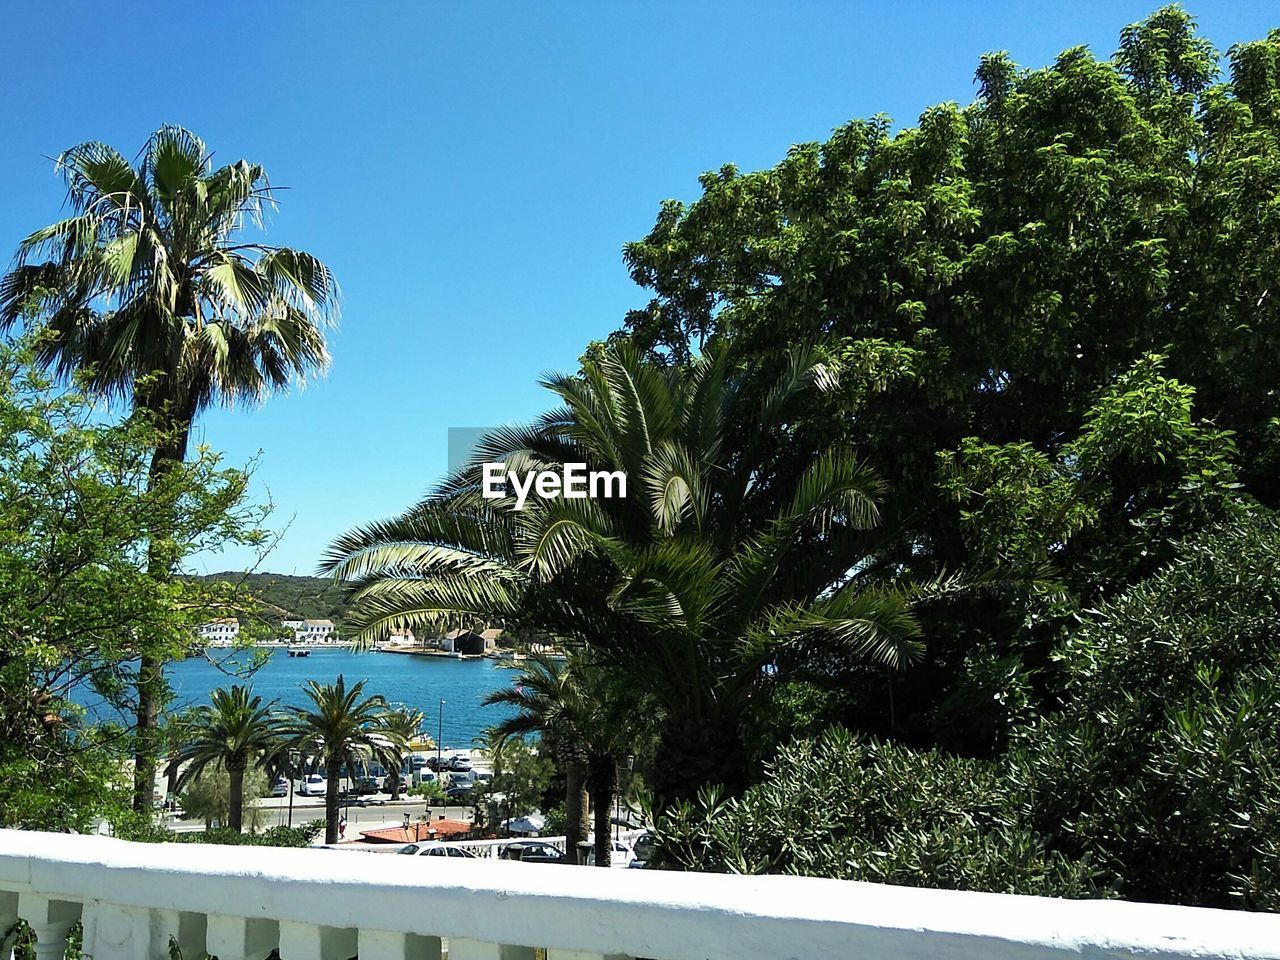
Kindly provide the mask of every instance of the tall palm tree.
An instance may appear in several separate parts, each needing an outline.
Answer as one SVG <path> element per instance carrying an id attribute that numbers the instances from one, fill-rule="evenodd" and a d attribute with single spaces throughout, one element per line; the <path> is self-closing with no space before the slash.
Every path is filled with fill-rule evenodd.
<path id="1" fill-rule="evenodd" d="M 216 689 L 211 695 L 211 703 L 194 711 L 187 729 L 189 738 L 179 751 L 180 762 L 187 763 L 177 782 L 177 790 L 192 779 L 197 779 L 210 765 L 220 765 L 226 769 L 230 783 L 228 825 L 238 832 L 243 828 L 243 790 L 245 771 L 253 766 L 267 767 L 281 745 L 280 728 L 269 707 L 246 686 L 234 685 L 229 689 Z"/>
<path id="2" fill-rule="evenodd" d="M 558 663 L 540 654 L 533 654 L 519 666 L 521 671 L 512 684 L 490 692 L 483 700 L 484 705 L 500 705 L 512 708 L 512 713 L 489 729 L 496 743 L 536 733 L 554 749 L 557 762 L 565 777 L 566 852 L 573 857 L 580 842 L 586 840 L 589 831 L 587 774 L 590 757 L 587 741 L 587 707 L 582 686 L 576 682 L 576 677 Z"/>
<path id="3" fill-rule="evenodd" d="M 387 740 L 379 756 L 392 775 L 391 801 L 400 800 L 401 770 L 409 750 L 410 743 L 418 736 L 425 718 L 423 712 L 406 707 L 389 711 L 383 718 L 383 734 Z"/>
<path id="4" fill-rule="evenodd" d="M 473 458 L 403 517 L 358 528 L 332 543 L 322 569 L 352 584 L 348 623 L 360 640 L 372 640 L 396 625 L 428 627 L 467 618 L 489 619 L 582 643 L 654 698 L 663 717 L 654 787 L 659 803 L 691 794 L 704 784 L 720 783 L 735 792 L 749 781 L 741 721 L 750 699 L 795 656 L 821 656 L 835 648 L 895 668 L 920 655 L 919 624 L 912 611 L 916 589 L 868 552 L 868 531 L 877 521 L 878 481 L 850 450 L 821 448 L 800 468 L 776 455 L 800 405 L 814 402 L 838 380 L 809 350 L 796 350 L 780 378 L 731 367 L 726 349 L 713 348 L 687 366 L 662 366 L 622 344 L 585 360 L 580 376 L 550 376 L 543 383 L 565 403 L 529 426 L 500 428 L 480 439 Z M 485 498 L 482 464 L 502 461 L 508 470 L 563 470 L 568 463 L 627 476 L 625 497 L 532 498 L 519 510 L 513 497 Z"/>
<path id="5" fill-rule="evenodd" d="M 322 684 L 310 679 L 302 690 L 311 702 L 309 707 L 287 707 L 283 728 L 289 746 L 315 761 L 324 769 L 326 777 L 326 843 L 337 843 L 339 814 L 338 782 L 344 771 L 354 771 L 363 761 L 380 754 L 396 736 L 386 725 L 387 703 L 380 695 L 364 696 L 365 680 L 359 681 L 348 688 L 340 674 L 334 684 Z"/>
<path id="6" fill-rule="evenodd" d="M 151 466 L 152 486 L 186 456 L 193 421 L 202 410 L 219 403 L 252 402 L 328 366 L 324 327 L 336 318 L 337 286 L 328 268 L 309 253 L 259 242 L 246 228 L 260 228 L 275 199 L 263 167 L 242 160 L 216 168 L 205 142 L 181 127 L 164 125 L 151 136 L 133 165 L 111 145 L 84 142 L 60 154 L 55 167 L 65 178 L 70 216 L 34 232 L 20 243 L 12 271 L 0 281 L 0 331 L 33 312 L 50 336 L 42 342 L 41 360 L 61 375 L 81 374 L 88 388 L 102 396 L 122 399 L 155 425 L 159 435 Z M 135 809 L 150 809 L 155 772 L 155 731 L 164 684 L 162 663 L 143 640 L 138 680 Z M 163 535 L 155 537 L 150 562 L 152 574 L 165 580 L 172 574 L 174 552 Z"/>

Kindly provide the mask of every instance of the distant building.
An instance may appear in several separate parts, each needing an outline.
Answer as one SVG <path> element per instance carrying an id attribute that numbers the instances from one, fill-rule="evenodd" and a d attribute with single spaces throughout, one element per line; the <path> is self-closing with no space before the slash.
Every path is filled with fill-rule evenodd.
<path id="1" fill-rule="evenodd" d="M 294 628 L 295 642 L 302 643 L 329 643 L 334 641 L 337 635 L 335 626 L 331 620 L 325 619 L 308 619 L 301 622 L 301 626 Z"/>
<path id="2" fill-rule="evenodd" d="M 201 640 L 207 644 L 216 645 L 229 645 L 235 642 L 240 631 L 239 619 L 233 618 L 219 618 L 201 625 L 198 629 L 198 634 Z"/>
<path id="3" fill-rule="evenodd" d="M 489 629 L 477 632 L 471 629 L 461 628 L 446 633 L 439 641 L 440 648 L 448 652 L 470 655 L 482 655 L 496 648 L 498 639 L 502 634 L 501 629 Z"/>

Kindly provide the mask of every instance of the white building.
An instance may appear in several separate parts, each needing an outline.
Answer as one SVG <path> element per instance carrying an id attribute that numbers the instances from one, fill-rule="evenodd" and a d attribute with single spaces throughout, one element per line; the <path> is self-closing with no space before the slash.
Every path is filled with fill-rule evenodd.
<path id="1" fill-rule="evenodd" d="M 308 619 L 300 622 L 300 626 L 294 628 L 295 642 L 311 644 L 334 642 L 337 638 L 337 631 L 332 621 L 327 619 Z M 288 623 L 298 623 L 298 621 L 291 621 Z"/>
<path id="2" fill-rule="evenodd" d="M 198 629 L 199 638 L 205 643 L 216 646 L 229 645 L 235 642 L 240 631 L 239 619 L 233 618 L 218 618 L 208 623 L 202 624 Z"/>

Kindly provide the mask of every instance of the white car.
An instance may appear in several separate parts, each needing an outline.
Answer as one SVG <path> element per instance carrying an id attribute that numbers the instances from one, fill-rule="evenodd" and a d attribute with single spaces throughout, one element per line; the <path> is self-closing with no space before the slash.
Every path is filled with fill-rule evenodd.
<path id="1" fill-rule="evenodd" d="M 613 840 L 610 866 L 614 868 L 629 868 L 632 861 L 636 859 L 635 854 L 630 846 L 619 840 Z M 594 847 L 588 852 L 587 861 L 588 865 L 594 866 L 596 860 Z"/>
<path id="2" fill-rule="evenodd" d="M 304 796 L 324 796 L 327 790 L 327 781 L 325 777 L 319 774 L 309 774 L 304 777 L 299 784 L 298 793 Z"/>
<path id="3" fill-rule="evenodd" d="M 475 858 L 476 855 L 467 849 L 455 846 L 438 841 L 431 841 L 423 843 L 410 843 L 398 850 L 397 854 L 405 855 L 465 858 Z"/>

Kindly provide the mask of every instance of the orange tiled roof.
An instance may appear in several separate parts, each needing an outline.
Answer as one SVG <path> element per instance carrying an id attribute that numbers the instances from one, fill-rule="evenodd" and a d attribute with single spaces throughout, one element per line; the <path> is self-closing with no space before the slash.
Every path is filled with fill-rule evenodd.
<path id="1" fill-rule="evenodd" d="M 407 829 L 402 826 L 361 831 L 361 835 L 367 842 L 380 843 L 403 843 L 424 841 L 434 839 L 458 838 L 469 833 L 474 825 L 467 822 L 445 819 L 430 821 L 419 821 L 411 824 Z"/>

